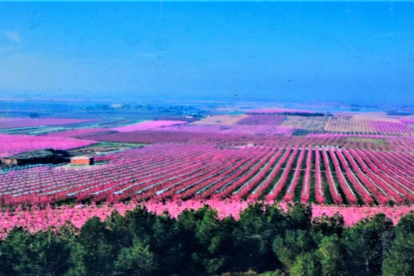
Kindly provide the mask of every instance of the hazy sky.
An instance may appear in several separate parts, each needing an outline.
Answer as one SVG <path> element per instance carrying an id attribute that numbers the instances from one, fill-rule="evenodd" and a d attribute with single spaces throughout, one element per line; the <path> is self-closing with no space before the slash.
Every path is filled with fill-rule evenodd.
<path id="1" fill-rule="evenodd" d="M 143 3 L 0 3 L 0 95 L 5 96 L 25 93 L 29 95 L 101 96 L 132 97 L 157 96 L 172 99 L 186 98 L 291 101 L 339 101 L 353 103 L 414 103 L 414 3 L 383 2 L 377 3 L 336 2 L 332 3 L 274 3 L 261 1 L 246 3 L 214 3 L 210 2 L 184 3 L 155 2 Z"/>

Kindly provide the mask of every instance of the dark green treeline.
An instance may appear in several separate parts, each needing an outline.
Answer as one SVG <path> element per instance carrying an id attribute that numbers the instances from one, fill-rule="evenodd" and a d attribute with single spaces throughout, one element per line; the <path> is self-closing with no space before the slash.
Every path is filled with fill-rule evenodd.
<path id="1" fill-rule="evenodd" d="M 345 227 L 342 217 L 336 216 L 331 218 L 325 217 L 311 221 L 311 207 L 297 205 L 285 213 L 276 208 L 257 204 L 251 206 L 242 213 L 240 219 L 227 218 L 219 220 L 215 211 L 205 207 L 196 211 L 185 211 L 176 219 L 170 218 L 167 214 L 159 216 L 149 213 L 144 209 L 139 208 L 127 213 L 125 217 L 115 212 L 103 223 L 97 218 L 90 219 L 82 228 L 80 232 L 68 224 L 56 232 L 50 231 L 31 234 L 21 229 L 14 229 L 5 240 L 0 242 L 0 275 L 95 275 L 184 275 L 253 275 L 268 272 L 264 275 L 320 276 L 395 275 L 402 276 L 414 275 L 414 213 L 409 214 L 401 219 L 400 223 L 394 227 L 391 221 L 382 214 L 362 221 L 352 227 Z"/>

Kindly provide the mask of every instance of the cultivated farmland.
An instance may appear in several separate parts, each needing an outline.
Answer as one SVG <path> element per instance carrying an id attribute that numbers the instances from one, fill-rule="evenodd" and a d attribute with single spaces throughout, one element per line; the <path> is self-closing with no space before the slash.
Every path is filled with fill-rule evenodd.
<path id="1" fill-rule="evenodd" d="M 118 201 L 130 198 L 141 200 L 155 199 L 159 200 L 216 199 L 259 200 L 330 204 L 367 205 L 396 203 L 401 204 L 414 202 L 413 173 L 414 156 L 402 151 L 374 151 L 356 147 L 316 146 L 308 141 L 303 140 L 301 144 L 289 146 L 222 147 L 212 144 L 156 144 L 137 149 L 95 157 L 98 164 L 91 167 L 76 168 L 60 165 L 44 165 L 13 168 L 3 171 L 0 177 L 0 198 L 5 203 L 41 202 L 45 203 L 54 202 L 71 198 L 81 201 L 88 199 L 100 201 L 105 200 Z"/>
<path id="2" fill-rule="evenodd" d="M 150 121 L 109 129 L 90 125 L 41 136 L 1 135 L 2 143 L 0 148 L 1 156 L 5 157 L 26 151 L 50 148 L 67 150 L 80 147 L 76 152 L 94 153 L 94 148 L 85 151 L 81 148 L 100 142 L 109 143 L 112 148 L 96 153 L 94 166 L 74 167 L 68 164 L 35 164 L 2 168 L 0 175 L 0 201 L 5 205 L 43 203 L 56 203 L 68 200 L 81 203 L 87 201 L 106 202 L 120 202 L 132 199 L 137 201 L 216 200 L 282 202 L 295 202 L 334 205 L 372 206 L 377 205 L 410 204 L 414 202 L 414 141 L 407 123 L 411 121 L 394 119 L 385 120 L 337 115 L 333 117 L 303 112 L 284 114 L 261 114 L 230 116 L 222 115 L 203 120 L 201 124 L 186 124 L 182 121 Z M 215 121 L 210 125 L 211 118 L 234 123 L 218 126 Z M 306 132 L 296 136 L 298 130 Z M 146 146 L 136 148 L 136 144 Z"/>

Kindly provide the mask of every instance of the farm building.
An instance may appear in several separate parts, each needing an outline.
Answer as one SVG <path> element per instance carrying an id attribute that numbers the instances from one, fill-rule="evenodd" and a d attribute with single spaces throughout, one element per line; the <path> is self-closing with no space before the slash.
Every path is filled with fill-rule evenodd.
<path id="1" fill-rule="evenodd" d="M 241 148 L 251 148 L 256 146 L 256 143 L 255 143 L 251 141 L 249 142 L 248 142 L 245 144 L 236 146 L 234 147 L 238 149 Z"/>
<path id="2" fill-rule="evenodd" d="M 257 145 L 253 142 L 251 141 L 247 143 L 246 146 L 247 148 L 254 147 Z"/>
<path id="3" fill-rule="evenodd" d="M 74 165 L 93 165 L 94 161 L 94 157 L 82 156 L 71 157 L 71 164 Z"/>

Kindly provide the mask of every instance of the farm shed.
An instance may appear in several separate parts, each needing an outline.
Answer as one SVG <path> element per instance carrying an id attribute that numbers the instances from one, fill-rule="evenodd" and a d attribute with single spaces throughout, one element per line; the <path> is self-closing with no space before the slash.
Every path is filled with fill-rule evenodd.
<path id="1" fill-rule="evenodd" d="M 71 164 L 74 165 L 93 165 L 94 161 L 94 157 L 82 156 L 71 157 Z"/>
<path id="2" fill-rule="evenodd" d="M 251 148 L 249 147 L 254 147 L 257 145 L 253 142 L 251 141 L 247 143 L 246 146 L 246 147 Z"/>

